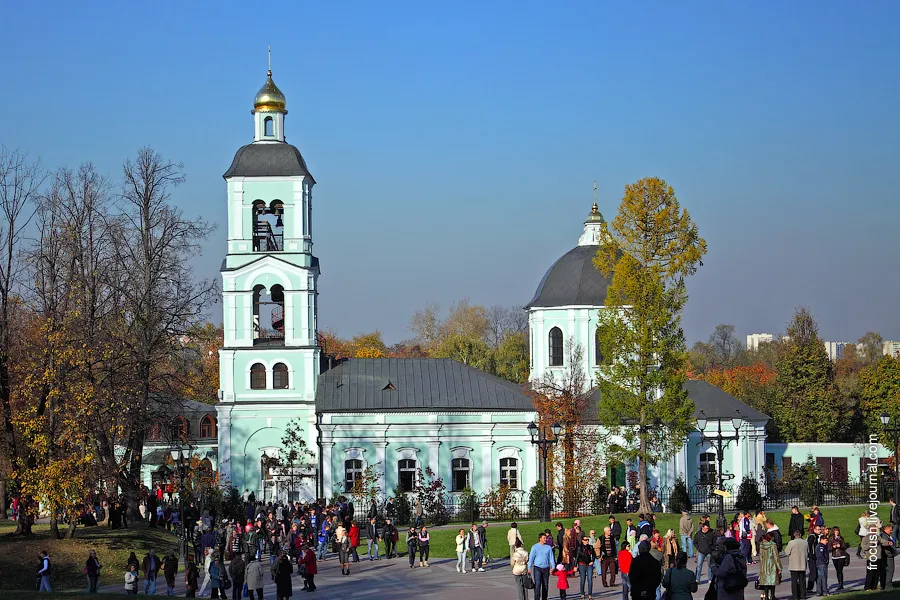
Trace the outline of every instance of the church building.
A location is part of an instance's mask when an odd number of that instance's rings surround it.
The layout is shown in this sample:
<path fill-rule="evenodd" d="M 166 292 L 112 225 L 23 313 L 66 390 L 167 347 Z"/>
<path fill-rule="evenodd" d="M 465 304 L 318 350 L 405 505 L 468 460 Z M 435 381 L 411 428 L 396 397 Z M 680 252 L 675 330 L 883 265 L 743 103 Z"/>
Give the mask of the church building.
<path fill-rule="evenodd" d="M 218 471 L 242 491 L 250 488 L 259 499 L 331 497 L 348 490 L 368 467 L 374 467 L 383 493 L 412 488 L 416 470 L 429 468 L 441 477 L 451 494 L 469 488 L 481 494 L 502 483 L 525 493 L 539 478 L 539 458 L 526 426 L 538 419 L 531 398 L 523 387 L 449 359 L 353 359 L 337 362 L 324 357 L 317 343 L 320 262 L 313 252 L 315 180 L 300 150 L 286 141 L 287 101 L 273 80 L 271 69 L 252 106 L 253 141 L 237 150 L 230 168 L 224 174 L 227 192 L 227 253 L 221 267 L 225 345 L 220 351 L 220 401 L 216 406 Z M 592 388 L 598 359 L 595 333 L 609 282 L 593 267 L 592 259 L 601 241 L 603 218 L 595 203 L 576 246 L 551 265 L 528 305 L 532 381 L 574 366 L 583 369 Z M 765 427 L 768 417 L 705 382 L 687 382 L 698 415 L 712 433 L 719 424 L 728 433 L 739 410 L 739 441 L 727 447 L 725 469 L 733 473 L 761 473 L 765 459 Z M 717 468 L 715 452 L 695 431 L 676 458 L 652 470 L 653 485 L 671 486 L 677 474 L 685 474 L 689 485 Z M 292 421 L 301 425 L 306 443 L 315 456 L 309 468 L 289 478 L 268 468 L 266 458 L 280 456 L 285 429 Z M 582 365 L 568 365 L 564 349 L 569 339 L 582 348 Z M 624 466 L 609 465 L 610 484 L 624 484 Z M 598 448 L 595 460 L 606 461 L 605 448 Z"/>

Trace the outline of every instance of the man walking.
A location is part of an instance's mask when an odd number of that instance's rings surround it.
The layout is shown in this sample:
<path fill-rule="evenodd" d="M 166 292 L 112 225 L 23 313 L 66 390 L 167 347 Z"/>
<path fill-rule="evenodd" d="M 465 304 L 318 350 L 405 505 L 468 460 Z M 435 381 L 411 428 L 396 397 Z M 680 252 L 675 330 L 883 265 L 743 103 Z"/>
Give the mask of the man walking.
<path fill-rule="evenodd" d="M 369 561 L 380 560 L 378 544 L 378 531 L 375 516 L 370 516 L 368 525 L 367 526 L 368 550 Z M 375 505 L 373 500 L 372 506 L 374 509 Z M 374 547 L 374 556 L 373 553 L 373 545 Z"/>
<path fill-rule="evenodd" d="M 889 515 L 889 520 L 894 532 L 894 541 L 897 542 L 897 535 L 900 530 L 900 505 L 897 504 L 895 498 L 891 497 L 889 500 L 891 507 Z"/>
<path fill-rule="evenodd" d="M 786 545 L 786 552 L 791 579 L 792 600 L 803 600 L 806 596 L 806 571 L 808 560 L 808 545 L 802 538 L 802 534 L 800 530 L 793 531 L 793 539 Z"/>
<path fill-rule="evenodd" d="M 807 580 L 807 593 L 813 592 L 817 580 L 818 568 L 817 560 L 815 551 L 822 533 L 822 526 L 815 526 L 813 530 L 806 539 L 807 547 L 808 573 Z"/>
<path fill-rule="evenodd" d="M 709 522 L 703 522 L 699 531 L 694 536 L 693 544 L 697 550 L 697 565 L 695 574 L 696 582 L 702 583 L 702 571 L 705 561 L 707 565 L 707 575 L 710 576 L 711 572 L 710 570 L 711 562 L 708 562 L 715 547 L 715 533 L 710 528 Z"/>
<path fill-rule="evenodd" d="M 538 543 L 534 544 L 529 552 L 528 573 L 533 576 L 535 584 L 534 593 L 534 600 L 547 600 L 548 595 L 550 571 L 554 563 L 554 558 L 552 548 L 547 544 L 546 533 L 540 533 Z"/>
<path fill-rule="evenodd" d="M 156 595 L 156 583 L 157 575 L 161 567 L 161 563 L 154 553 L 154 549 L 150 548 L 142 563 L 142 569 L 144 576 L 144 594 Z"/>
<path fill-rule="evenodd" d="M 477 571 L 484 572 L 483 565 L 483 552 L 484 550 L 482 538 L 476 525 L 472 524 L 466 540 L 466 546 L 471 554 L 471 570 L 473 573 Z"/>
<path fill-rule="evenodd" d="M 638 556 L 634 558 L 630 566 L 629 575 L 631 583 L 631 594 L 633 600 L 651 600 L 656 597 L 657 589 L 660 585 L 662 576 L 660 563 L 650 553 L 650 543 L 646 539 L 638 544 Z"/>
<path fill-rule="evenodd" d="M 395 537 L 398 533 L 396 528 L 393 524 L 391 518 L 386 518 L 386 521 L 382 531 L 382 537 L 385 547 L 386 557 L 389 559 L 393 558 L 396 547 Z"/>
<path fill-rule="evenodd" d="M 681 546 L 683 550 L 687 552 L 688 557 L 692 559 L 694 552 L 693 548 L 694 524 L 692 518 L 685 509 L 684 511 L 683 509 L 681 518 L 679 522 L 679 529 L 681 540 Z"/>
<path fill-rule="evenodd" d="M 508 531 L 507 536 L 510 554 L 510 564 L 512 567 L 514 563 L 513 558 L 516 547 L 516 541 L 523 542 L 516 522 L 512 522 Z"/>
<path fill-rule="evenodd" d="M 615 540 L 612 535 L 610 527 L 605 527 L 603 537 L 600 539 L 601 579 L 603 587 L 615 586 L 617 550 Z M 608 584 L 608 574 L 610 580 Z"/>
<path fill-rule="evenodd" d="M 50 578 L 52 570 L 48 551 L 44 550 L 41 553 L 41 566 L 38 575 L 40 578 L 40 582 L 39 591 L 44 592 L 52 592 L 52 586 L 51 588 Z"/>

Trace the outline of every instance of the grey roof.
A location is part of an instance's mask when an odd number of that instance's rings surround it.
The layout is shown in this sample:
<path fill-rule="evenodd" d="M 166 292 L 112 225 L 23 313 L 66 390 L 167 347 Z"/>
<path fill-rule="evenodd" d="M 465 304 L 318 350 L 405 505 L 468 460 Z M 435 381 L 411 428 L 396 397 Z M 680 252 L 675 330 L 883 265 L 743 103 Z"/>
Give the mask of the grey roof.
<path fill-rule="evenodd" d="M 705 381 L 699 380 L 687 380 L 683 385 L 694 405 L 693 417 L 697 418 L 702 410 L 708 419 L 731 419 L 739 409 L 743 419 L 751 421 L 767 421 L 771 418 L 717 387 Z M 592 391 L 588 403 L 588 420 L 596 420 L 596 409 L 601 396 L 601 389 L 597 388 Z"/>
<path fill-rule="evenodd" d="M 720 418 L 729 419 L 735 416 L 735 413 L 738 409 L 745 420 L 756 421 L 768 421 L 770 417 L 739 400 L 723 390 L 705 381 L 699 380 L 688 380 L 683 384 L 695 406 L 694 417 L 698 416 L 700 411 L 704 411 L 706 417 L 712 419 Z"/>
<path fill-rule="evenodd" d="M 280 142 L 266 142 L 262 143 L 253 143 L 243 146 L 237 151 L 230 167 L 223 176 L 224 178 L 235 177 L 297 176 L 308 176 L 315 182 L 300 152 L 295 146 Z"/>
<path fill-rule="evenodd" d="M 532 300 L 527 304 L 525 308 L 564 306 L 576 305 L 583 306 L 602 306 L 605 302 L 607 290 L 610 280 L 594 267 L 593 259 L 598 249 L 598 245 L 587 245 L 576 247 L 565 254 L 551 266 L 542 279 Z"/>
<path fill-rule="evenodd" d="M 319 375 L 316 397 L 316 412 L 346 412 L 369 411 L 392 412 L 426 412 L 438 410 L 472 410 L 530 412 L 534 410 L 532 399 L 525 392 L 522 386 L 508 382 L 482 371 L 450 359 L 414 359 L 381 358 L 377 359 L 351 359 Z"/>

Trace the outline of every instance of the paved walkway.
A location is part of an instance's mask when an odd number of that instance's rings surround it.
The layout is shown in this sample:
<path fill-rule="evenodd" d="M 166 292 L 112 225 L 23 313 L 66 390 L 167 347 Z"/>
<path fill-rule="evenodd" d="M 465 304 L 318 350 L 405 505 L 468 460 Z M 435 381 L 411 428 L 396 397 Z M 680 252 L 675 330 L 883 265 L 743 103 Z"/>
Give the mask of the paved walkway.
<path fill-rule="evenodd" d="M 302 591 L 302 579 L 294 577 L 294 596 L 314 598 L 321 600 L 338 600 L 396 598 L 425 598 L 437 600 L 470 600 L 474 598 L 508 599 L 515 600 L 516 595 L 508 559 L 499 559 L 485 566 L 485 572 L 462 574 L 455 572 L 455 559 L 438 559 L 430 561 L 430 567 L 410 569 L 406 556 L 391 560 L 369 561 L 365 559 L 358 563 L 351 563 L 351 576 L 342 576 L 338 562 L 334 557 L 319 563 L 319 573 L 316 577 L 317 591 L 310 594 Z M 865 577 L 865 562 L 853 555 L 850 566 L 845 569 L 845 592 L 862 589 Z M 618 585 L 613 588 L 602 588 L 599 577 L 594 579 L 594 598 L 617 600 L 621 599 L 621 589 Z M 752 587 L 759 565 L 752 565 L 749 570 L 751 582 L 745 591 L 745 600 L 756 600 L 760 593 Z M 791 594 L 789 577 L 785 573 L 785 579 L 776 591 L 776 598 L 789 599 Z M 570 579 L 569 598 L 580 598 L 576 576 Z M 124 573 L 121 584 L 102 586 L 101 592 L 122 592 L 124 583 Z M 176 579 L 176 595 L 184 596 L 183 574 L 179 573 Z M 270 582 L 264 592 L 266 600 L 275 600 L 275 584 Z M 837 585 L 834 569 L 830 566 L 829 581 L 832 593 Z M 156 595 L 164 595 L 166 591 L 164 579 L 159 577 Z M 708 586 L 705 582 L 693 597 L 701 600 Z M 558 598 L 557 590 L 551 590 L 550 598 Z M 695 559 L 690 559 L 688 567 L 695 567 Z M 139 594 L 143 592 L 143 580 L 140 580 Z M 470 595 L 476 590 L 477 596 Z"/>

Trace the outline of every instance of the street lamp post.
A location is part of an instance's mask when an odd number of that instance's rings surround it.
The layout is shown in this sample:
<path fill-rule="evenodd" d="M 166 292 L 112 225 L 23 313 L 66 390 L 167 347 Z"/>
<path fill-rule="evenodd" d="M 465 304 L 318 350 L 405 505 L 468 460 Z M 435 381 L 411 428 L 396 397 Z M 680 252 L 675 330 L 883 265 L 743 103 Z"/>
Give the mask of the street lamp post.
<path fill-rule="evenodd" d="M 551 519 L 551 513 L 549 499 L 547 462 L 550 447 L 557 443 L 560 437 L 561 425 L 555 421 L 550 428 L 554 437 L 548 438 L 545 431 L 540 429 L 533 421 L 527 426 L 531 439 L 531 443 L 540 449 L 543 461 L 543 491 L 540 520 L 542 522 L 549 522 Z"/>
<path fill-rule="evenodd" d="M 260 477 L 261 481 L 261 488 L 262 502 L 264 506 L 266 502 L 265 495 L 266 497 L 266 469 L 269 461 L 269 457 L 264 451 L 262 455 L 260 460 L 261 468 L 261 473 Z"/>
<path fill-rule="evenodd" d="M 896 501 L 900 502 L 900 467 L 900 462 L 898 462 L 900 455 L 900 428 L 897 424 L 890 425 L 891 419 L 890 415 L 886 412 L 881 414 L 880 419 L 886 433 L 892 434 L 894 457 L 894 477 L 893 496 Z"/>
<path fill-rule="evenodd" d="M 188 465 L 181 447 L 179 446 L 170 451 L 178 473 L 179 481 L 179 520 L 181 524 L 180 545 L 180 557 L 182 566 L 186 564 L 187 550 L 187 523 L 184 506 L 184 492 L 185 488 L 184 483 L 186 476 Z"/>
<path fill-rule="evenodd" d="M 717 431 L 715 435 L 707 435 L 704 431 L 709 420 L 702 410 L 696 421 L 701 435 L 700 445 L 706 442 L 711 444 L 716 448 L 717 456 L 717 487 L 719 491 L 723 491 L 725 476 L 723 472 L 723 450 L 732 441 L 738 442 L 739 436 L 739 431 L 744 421 L 739 410 L 735 411 L 735 416 L 730 419 L 735 432 L 733 435 L 724 435 L 722 431 L 722 424 L 723 418 L 715 418 L 717 425 Z M 724 505 L 724 495 L 719 494 L 719 505 L 717 521 L 717 528 L 725 528 L 726 523 Z M 733 479 L 735 474 L 729 474 L 728 479 Z"/>

